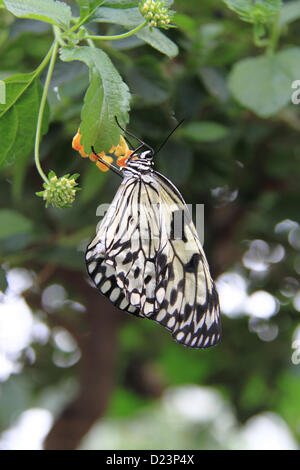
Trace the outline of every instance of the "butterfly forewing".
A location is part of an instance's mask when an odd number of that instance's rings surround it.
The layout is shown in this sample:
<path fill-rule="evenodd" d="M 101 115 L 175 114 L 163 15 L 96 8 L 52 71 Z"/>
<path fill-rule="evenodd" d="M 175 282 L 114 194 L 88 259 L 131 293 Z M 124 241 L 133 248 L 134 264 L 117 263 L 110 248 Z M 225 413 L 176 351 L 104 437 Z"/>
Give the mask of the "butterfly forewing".
<path fill-rule="evenodd" d="M 90 276 L 101 293 L 108 297 L 111 302 L 120 309 L 139 316 L 139 311 L 135 306 L 131 305 L 126 294 L 126 288 L 125 290 L 117 278 L 115 267 L 116 261 L 113 256 L 113 252 L 117 253 L 123 250 L 125 246 L 129 243 L 127 238 L 129 231 L 127 227 L 128 220 L 126 212 L 128 207 L 127 203 L 133 195 L 133 185 L 126 185 L 122 184 L 116 194 L 114 199 L 102 221 L 98 229 L 96 236 L 87 248 L 86 255 L 86 260 L 87 270 Z M 126 237 L 120 237 L 122 231 L 126 233 Z"/>

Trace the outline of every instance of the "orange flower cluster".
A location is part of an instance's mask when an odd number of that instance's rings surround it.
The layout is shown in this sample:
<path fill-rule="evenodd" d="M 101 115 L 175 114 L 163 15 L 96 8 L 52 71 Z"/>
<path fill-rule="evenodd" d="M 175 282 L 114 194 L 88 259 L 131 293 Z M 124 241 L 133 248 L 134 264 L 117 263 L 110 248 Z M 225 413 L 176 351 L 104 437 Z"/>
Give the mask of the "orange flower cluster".
<path fill-rule="evenodd" d="M 118 145 L 111 148 L 108 153 L 114 155 L 117 159 L 116 164 L 123 167 L 127 164 L 125 162 L 132 152 L 129 148 L 125 140 L 121 134 L 120 140 Z M 80 142 L 81 138 L 80 129 L 78 131 L 74 137 L 72 143 L 72 148 L 78 151 L 83 158 L 87 158 L 88 157 L 91 161 L 96 162 L 97 167 L 101 170 L 105 172 L 109 170 L 109 167 L 97 159 L 97 157 L 94 153 L 86 154 Z M 105 152 L 102 152 L 97 155 L 111 165 L 112 161 L 113 163 L 113 159 L 110 155 L 106 155 Z"/>

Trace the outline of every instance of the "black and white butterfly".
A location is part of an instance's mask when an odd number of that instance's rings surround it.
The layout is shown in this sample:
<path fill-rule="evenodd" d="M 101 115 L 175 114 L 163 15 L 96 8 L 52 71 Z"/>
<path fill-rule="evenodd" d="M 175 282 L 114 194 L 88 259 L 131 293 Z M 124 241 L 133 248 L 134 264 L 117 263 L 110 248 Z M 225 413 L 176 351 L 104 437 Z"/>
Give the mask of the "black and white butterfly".
<path fill-rule="evenodd" d="M 122 176 L 123 180 L 107 212 L 99 226 L 96 236 L 86 250 L 86 261 L 88 273 L 101 293 L 108 297 L 115 306 L 137 316 L 150 319 L 161 324 L 170 331 L 177 342 L 193 348 L 206 348 L 214 345 L 220 341 L 221 329 L 218 294 L 214 283 L 210 276 L 209 267 L 196 230 L 184 200 L 177 188 L 164 176 L 153 170 L 154 150 L 138 138 L 140 145 L 128 158 L 125 166 L 122 170 L 98 158 Z M 184 213 L 184 222 L 180 236 L 174 236 L 174 214 Z M 134 137 L 120 126 L 123 131 Z M 141 151 L 145 146 L 147 150 Z"/>

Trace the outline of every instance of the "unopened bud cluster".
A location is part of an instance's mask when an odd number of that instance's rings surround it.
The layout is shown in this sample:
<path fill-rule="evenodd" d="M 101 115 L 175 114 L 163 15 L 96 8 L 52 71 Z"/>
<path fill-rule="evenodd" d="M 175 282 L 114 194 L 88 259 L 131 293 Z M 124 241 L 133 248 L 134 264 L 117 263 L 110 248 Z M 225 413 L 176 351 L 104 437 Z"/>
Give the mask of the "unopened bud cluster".
<path fill-rule="evenodd" d="M 147 21 L 150 28 L 155 27 L 167 29 L 167 28 L 172 27 L 171 22 L 173 16 L 173 12 L 168 9 L 165 5 L 165 2 L 162 0 L 147 0 L 139 4 L 140 10 L 142 14 Z"/>
<path fill-rule="evenodd" d="M 71 206 L 75 199 L 76 193 L 80 188 L 76 188 L 77 185 L 76 180 L 80 174 L 75 174 L 71 176 L 68 174 L 62 177 L 58 178 L 55 173 L 52 171 L 48 174 L 49 182 L 43 184 L 44 189 L 46 190 L 36 193 L 36 195 L 42 197 L 46 202 L 46 208 L 50 205 L 63 209 Z"/>

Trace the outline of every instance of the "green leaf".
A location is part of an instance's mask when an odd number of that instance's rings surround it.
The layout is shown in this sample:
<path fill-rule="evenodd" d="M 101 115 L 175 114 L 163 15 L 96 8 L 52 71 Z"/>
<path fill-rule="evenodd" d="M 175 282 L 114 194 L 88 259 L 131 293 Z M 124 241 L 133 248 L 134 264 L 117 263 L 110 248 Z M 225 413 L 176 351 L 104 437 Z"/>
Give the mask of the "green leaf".
<path fill-rule="evenodd" d="M 7 209 L 0 209 L 0 239 L 4 239 L 21 233 L 24 234 L 32 231 L 32 222 L 24 216 L 16 211 Z"/>
<path fill-rule="evenodd" d="M 283 5 L 282 9 L 280 13 L 279 22 L 281 26 L 288 24 L 300 18 L 300 1 L 298 0 L 297 1 L 293 1 Z"/>
<path fill-rule="evenodd" d="M 6 274 L 2 267 L 0 267 L 0 291 L 4 293 L 8 285 L 6 277 Z"/>
<path fill-rule="evenodd" d="M 129 27 L 130 29 L 144 22 L 144 18 L 140 12 L 139 8 L 130 8 L 124 9 L 107 7 L 106 3 L 105 6 L 98 9 L 93 19 L 94 21 L 108 23 L 118 24 Z"/>
<path fill-rule="evenodd" d="M 227 136 L 229 132 L 228 128 L 220 124 L 214 122 L 206 121 L 200 121 L 202 122 L 194 121 L 196 122 L 191 122 L 186 125 L 181 129 L 181 133 L 187 138 L 197 142 L 209 142 L 218 140 L 223 138 Z"/>
<path fill-rule="evenodd" d="M 121 125 L 125 126 L 128 121 L 128 117 L 130 94 L 127 86 L 124 82 L 107 55 L 102 50 L 90 47 L 78 47 L 76 48 L 62 48 L 61 53 L 61 60 L 66 61 L 79 60 L 85 63 L 89 68 L 90 85 L 86 93 L 81 115 L 80 132 L 82 136 L 81 142 L 86 153 L 91 153 L 91 146 L 95 146 L 96 151 L 108 151 L 112 145 L 118 144 L 121 132 L 115 121 L 116 115 Z"/>
<path fill-rule="evenodd" d="M 71 16 L 71 9 L 66 3 L 52 0 L 22 0 L 17 1 L 11 0 L 4 0 L 4 4 L 9 11 L 16 16 L 22 18 L 29 18 L 39 20 L 60 26 L 64 28 L 69 27 Z"/>
<path fill-rule="evenodd" d="M 37 119 L 42 91 L 42 87 L 40 81 L 35 72 L 28 74 L 18 74 L 7 77 L 4 81 L 6 88 L 6 104 L 0 104 L 0 139 L 2 149 L 0 159 L 0 168 L 12 162 L 21 155 L 29 153 L 33 146 Z M 44 114 L 42 132 L 45 133 L 47 129 L 49 117 L 49 110 L 47 106 Z"/>
<path fill-rule="evenodd" d="M 136 36 L 144 41 L 150 45 L 155 49 L 166 55 L 171 58 L 175 57 L 178 53 L 178 49 L 177 45 L 166 36 L 159 29 L 153 28 L 151 32 L 148 26 L 141 30 L 136 33 Z"/>
<path fill-rule="evenodd" d="M 138 5 L 140 0 L 106 0 L 105 2 L 105 6 L 107 7 L 111 7 L 121 9 L 125 9 L 135 7 L 139 6 Z"/>
<path fill-rule="evenodd" d="M 144 22 L 144 18 L 138 8 L 122 9 L 103 7 L 96 11 L 96 16 L 94 17 L 94 21 L 108 23 L 119 24 L 130 30 Z M 178 54 L 178 46 L 166 36 L 158 29 L 154 28 L 150 31 L 149 27 L 147 26 L 136 33 L 136 36 L 162 53 L 172 58 Z"/>
<path fill-rule="evenodd" d="M 273 21 L 280 11 L 282 4 L 282 0 L 257 0 L 255 1 L 251 0 L 223 0 L 227 7 L 239 15 L 241 19 L 247 22 L 254 23 L 261 23 L 265 24 Z"/>
<path fill-rule="evenodd" d="M 279 110 L 289 103 L 291 99 L 291 85 L 293 81 L 299 79 L 300 75 L 300 48 L 291 48 L 280 52 L 272 56 L 262 56 L 254 58 L 247 58 L 235 64 L 229 76 L 229 87 L 233 95 L 237 101 L 261 117 L 268 117 L 275 114 Z"/>
<path fill-rule="evenodd" d="M 105 7 L 111 7 L 120 9 L 124 9 L 136 7 L 139 5 L 140 1 L 141 0 L 105 0 Z M 165 0 L 165 5 L 169 7 L 173 4 L 173 0 Z"/>

